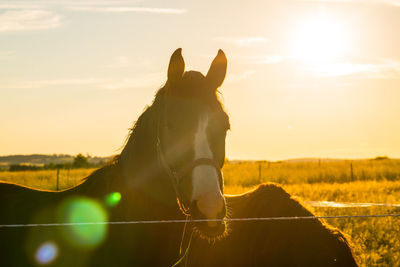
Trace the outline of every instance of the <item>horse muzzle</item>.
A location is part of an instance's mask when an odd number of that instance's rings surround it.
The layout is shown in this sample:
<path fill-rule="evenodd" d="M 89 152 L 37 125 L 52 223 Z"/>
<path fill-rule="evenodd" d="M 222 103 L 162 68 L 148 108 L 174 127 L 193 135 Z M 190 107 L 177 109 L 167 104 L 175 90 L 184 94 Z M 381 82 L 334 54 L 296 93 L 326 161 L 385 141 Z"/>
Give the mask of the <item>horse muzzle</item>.
<path fill-rule="evenodd" d="M 223 220 L 226 216 L 226 205 L 224 197 L 221 195 L 213 195 L 209 194 L 201 197 L 196 200 L 192 201 L 190 208 L 192 218 L 195 222 L 195 226 L 201 233 L 207 237 L 217 237 L 224 234 L 226 228 L 226 224 Z M 197 220 L 212 220 L 210 221 L 195 221 Z"/>

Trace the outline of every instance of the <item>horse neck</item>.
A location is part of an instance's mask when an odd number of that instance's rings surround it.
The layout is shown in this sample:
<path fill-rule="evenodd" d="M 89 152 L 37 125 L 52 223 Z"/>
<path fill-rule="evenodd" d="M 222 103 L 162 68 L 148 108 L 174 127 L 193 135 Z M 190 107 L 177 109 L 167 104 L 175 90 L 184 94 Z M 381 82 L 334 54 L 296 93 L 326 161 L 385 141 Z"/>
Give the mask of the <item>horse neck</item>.
<path fill-rule="evenodd" d="M 147 108 L 145 112 L 140 116 L 133 129 L 125 147 L 121 153 L 119 160 L 119 166 L 126 189 L 130 192 L 136 192 L 143 196 L 143 198 L 147 198 L 149 202 L 153 201 L 161 205 L 165 205 L 166 208 L 177 209 L 176 197 L 171 182 L 160 165 L 157 153 L 158 121 L 157 101 L 151 107 Z"/>

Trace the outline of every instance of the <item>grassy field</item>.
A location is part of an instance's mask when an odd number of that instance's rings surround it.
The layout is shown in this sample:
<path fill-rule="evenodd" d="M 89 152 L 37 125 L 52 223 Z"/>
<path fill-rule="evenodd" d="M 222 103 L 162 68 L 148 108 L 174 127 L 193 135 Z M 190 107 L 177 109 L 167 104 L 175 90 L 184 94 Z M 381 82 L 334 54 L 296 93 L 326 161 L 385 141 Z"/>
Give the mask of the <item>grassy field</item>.
<path fill-rule="evenodd" d="M 40 170 L 38 171 L 24 171 L 12 172 L 6 171 L 0 172 L 0 181 L 4 181 L 11 182 L 31 187 L 49 190 L 57 190 L 57 170 Z M 59 190 L 64 189 L 72 187 L 78 184 L 80 180 L 88 175 L 96 169 L 72 169 L 68 170 L 60 169 L 59 172 Z"/>
<path fill-rule="evenodd" d="M 374 203 L 400 203 L 400 160 L 387 160 L 333 161 L 277 162 L 249 162 L 227 163 L 224 168 L 225 186 L 225 192 L 229 194 L 242 193 L 263 182 L 273 182 L 281 184 L 288 192 L 304 201 L 328 201 Z M 351 237 L 354 244 L 355 253 L 359 258 L 363 266 L 398 266 L 400 261 L 400 218 L 365 218 L 343 219 L 328 219 L 328 223 L 339 228 Z M 0 180 L 10 181 L 35 187 L 54 190 L 56 186 L 56 171 L 36 171 L 32 172 L 0 172 Z M 400 213 L 400 208 L 392 207 L 334 208 L 324 207 L 310 208 L 318 215 L 343 215 Z M 94 169 L 78 169 L 74 170 L 60 170 L 59 176 L 60 180 L 59 188 L 68 188 L 78 183 L 80 179 L 88 175 Z"/>

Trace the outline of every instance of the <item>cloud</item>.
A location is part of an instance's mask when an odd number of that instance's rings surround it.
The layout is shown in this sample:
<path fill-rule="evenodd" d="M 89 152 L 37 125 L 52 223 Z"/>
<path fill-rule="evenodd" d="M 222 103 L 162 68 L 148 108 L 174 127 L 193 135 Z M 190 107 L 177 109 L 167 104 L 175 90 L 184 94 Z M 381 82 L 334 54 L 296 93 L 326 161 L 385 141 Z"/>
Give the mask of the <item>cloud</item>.
<path fill-rule="evenodd" d="M 315 73 L 321 76 L 328 76 L 332 77 L 339 76 L 344 76 L 358 74 L 366 74 L 370 75 L 372 74 L 376 75 L 380 72 L 380 68 L 378 66 L 371 64 L 361 64 L 355 63 L 345 62 L 343 63 L 327 63 L 304 67 L 304 69 Z"/>
<path fill-rule="evenodd" d="M 115 90 L 119 89 L 140 88 L 138 87 L 160 86 L 162 81 L 163 81 L 163 77 L 161 73 L 152 73 L 140 76 L 134 78 L 122 78 L 118 79 L 114 78 L 83 78 L 61 79 L 41 80 L 23 81 L 5 84 L 4 82 L 0 87 L 0 89 L 38 89 L 52 87 L 54 88 L 64 86 L 75 87 L 90 86 L 99 89 Z"/>
<path fill-rule="evenodd" d="M 292 56 L 288 55 L 274 54 L 269 55 L 247 56 L 242 56 L 238 55 L 234 56 L 234 59 L 240 61 L 245 64 L 256 65 L 287 64 L 287 65 L 303 71 L 309 72 L 321 77 L 329 77 L 350 76 L 358 78 L 377 79 L 381 79 L 400 78 L 400 61 L 389 59 L 363 59 L 361 64 L 359 60 L 328 62 L 324 61 L 320 62 L 304 61 L 299 60 Z M 233 77 L 232 81 L 237 79 L 245 79 L 250 75 L 254 74 L 254 71 L 250 71 L 249 73 L 243 74 L 243 77 Z"/>
<path fill-rule="evenodd" d="M 137 12 L 146 13 L 167 14 L 182 14 L 187 12 L 187 10 L 183 9 L 165 8 L 143 7 L 139 7 L 119 6 L 115 7 L 111 6 L 102 7 L 94 6 L 73 6 L 66 8 L 69 10 L 77 11 L 94 12 L 117 13 Z"/>
<path fill-rule="evenodd" d="M 219 37 L 213 38 L 216 40 L 215 41 L 219 42 L 230 43 L 239 46 L 252 46 L 260 44 L 267 42 L 267 39 L 263 37 L 257 36 L 253 37 Z"/>
<path fill-rule="evenodd" d="M 18 3 L 12 2 L 5 2 L 1 3 L 0 4 L 0 10 L 2 9 L 6 10 L 11 9 L 39 9 L 43 6 L 41 5 L 35 4 L 23 2 Z"/>
<path fill-rule="evenodd" d="M 3 58 L 11 56 L 15 54 L 15 52 L 13 51 L 0 51 L 0 58 Z"/>
<path fill-rule="evenodd" d="M 77 1 L 62 1 L 58 2 L 42 1 L 36 1 L 35 3 L 25 2 L 9 2 L 0 3 L 0 11 L 4 11 L 0 15 L 0 32 L 14 32 L 52 29 L 60 27 L 62 24 L 61 16 L 49 10 L 56 9 L 54 8 L 65 10 L 83 12 L 121 13 L 131 12 L 135 12 L 159 14 L 183 14 L 187 12 L 187 9 L 148 7 L 140 7 L 128 5 L 130 3 L 125 1 L 103 2 L 85 1 L 81 2 Z"/>
<path fill-rule="evenodd" d="M 253 61 L 254 64 L 271 64 L 280 63 L 289 59 L 291 59 L 291 56 L 285 56 L 277 54 L 270 54 L 272 55 L 268 55 L 260 57 L 254 60 Z"/>
<path fill-rule="evenodd" d="M 38 89 L 51 86 L 68 86 L 91 85 L 101 84 L 108 81 L 106 80 L 108 79 L 88 78 L 84 78 L 86 79 L 62 79 L 44 80 L 24 81 L 8 84 L 3 84 L 0 88 L 11 89 Z"/>
<path fill-rule="evenodd" d="M 279 54 L 272 54 L 252 55 L 241 55 L 236 54 L 234 55 L 230 55 L 230 59 L 239 61 L 244 64 L 257 65 L 269 64 L 273 64 L 282 63 L 292 59 L 292 57 Z"/>
<path fill-rule="evenodd" d="M 8 32 L 29 31 L 36 30 L 53 29 L 61 26 L 61 17 L 49 11 L 41 10 L 18 10 L 6 11 L 0 14 L 0 32 Z"/>
<path fill-rule="evenodd" d="M 299 1 L 316 2 L 337 3 L 352 3 L 371 4 L 380 4 L 393 6 L 400 7 L 400 0 L 301 0 Z"/>
<path fill-rule="evenodd" d="M 394 6 L 400 7 L 400 1 L 398 0 L 383 0 L 382 2 L 386 4 L 388 4 Z"/>
<path fill-rule="evenodd" d="M 102 67 L 111 68 L 124 68 L 129 67 L 133 64 L 132 63 L 129 57 L 125 56 L 118 56 L 114 58 L 112 63 L 105 65 Z"/>
<path fill-rule="evenodd" d="M 110 81 L 101 85 L 100 88 L 105 89 L 111 90 L 126 89 L 149 87 L 153 86 L 154 87 L 160 86 L 162 81 L 164 81 L 165 78 L 162 73 L 151 73 L 149 74 L 134 78 L 119 79 L 119 80 Z"/>
<path fill-rule="evenodd" d="M 361 64 L 359 59 L 354 59 L 350 61 L 342 61 L 330 62 L 324 61 L 320 62 L 306 61 L 302 61 L 290 55 L 272 54 L 268 55 L 248 56 L 236 56 L 233 58 L 246 64 L 255 65 L 262 65 L 279 64 L 284 63 L 305 71 L 310 72 L 322 77 L 354 76 L 361 78 L 381 79 L 392 78 L 400 78 L 400 61 L 389 59 L 363 59 Z"/>
<path fill-rule="evenodd" d="M 245 80 L 254 75 L 257 72 L 254 70 L 249 70 L 242 73 L 233 73 L 228 76 L 226 80 L 227 83 L 234 83 L 240 81 Z"/>
<path fill-rule="evenodd" d="M 354 63 L 350 62 L 336 63 L 327 63 L 311 66 L 305 67 L 306 70 L 316 73 L 317 75 L 329 77 L 346 76 L 355 76 L 361 78 L 379 79 L 394 78 L 398 78 L 400 75 L 400 61 L 386 60 L 379 63 Z"/>
<path fill-rule="evenodd" d="M 128 1 L 52 1 L 37 1 L 33 4 L 30 2 L 6 2 L 0 3 L 0 9 L 7 10 L 27 10 L 48 9 L 55 8 L 73 11 L 90 12 L 113 13 L 142 12 L 140 13 L 170 14 L 183 14 L 187 12 L 187 9 L 177 8 L 147 7 L 138 6 L 134 6 Z"/>

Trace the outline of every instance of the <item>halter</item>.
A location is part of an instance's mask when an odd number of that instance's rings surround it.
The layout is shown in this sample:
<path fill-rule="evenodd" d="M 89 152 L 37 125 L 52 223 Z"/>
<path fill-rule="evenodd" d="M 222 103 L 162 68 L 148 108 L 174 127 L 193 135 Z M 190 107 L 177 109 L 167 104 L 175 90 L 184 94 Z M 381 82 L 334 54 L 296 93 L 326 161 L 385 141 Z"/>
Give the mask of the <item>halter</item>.
<path fill-rule="evenodd" d="M 174 171 L 169 165 L 166 159 L 162 149 L 160 137 L 160 133 L 161 115 L 157 126 L 157 152 L 158 158 L 161 164 L 161 165 L 171 181 L 173 187 L 175 192 L 178 204 L 181 210 L 186 216 L 190 216 L 190 211 L 188 207 L 185 207 L 184 203 L 182 200 L 179 190 L 179 185 L 180 179 L 197 166 L 202 165 L 207 165 L 211 166 L 215 168 L 220 179 L 221 179 L 222 175 L 221 173 L 221 169 L 219 165 L 215 160 L 208 158 L 199 158 L 192 161 L 188 163 L 178 171 Z"/>

